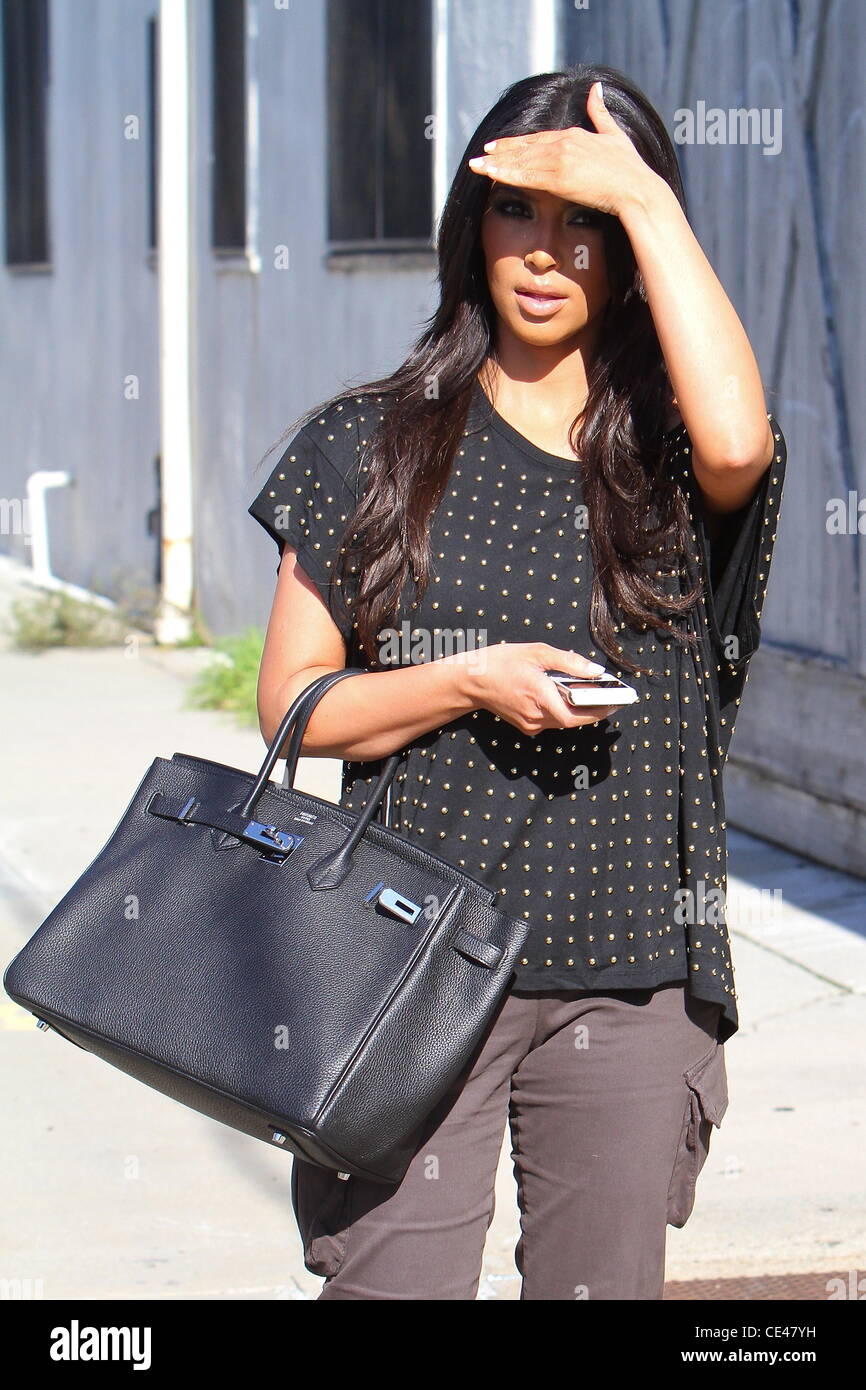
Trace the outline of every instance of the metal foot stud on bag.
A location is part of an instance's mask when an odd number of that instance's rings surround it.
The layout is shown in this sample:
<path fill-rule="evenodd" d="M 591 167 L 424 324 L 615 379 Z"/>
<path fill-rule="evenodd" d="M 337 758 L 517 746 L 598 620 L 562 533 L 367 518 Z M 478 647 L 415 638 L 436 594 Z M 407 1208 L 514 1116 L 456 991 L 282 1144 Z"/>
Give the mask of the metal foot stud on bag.
<path fill-rule="evenodd" d="M 7 994 L 36 1016 L 43 1031 L 66 1039 L 188 1107 L 322 1167 L 388 1184 L 402 1180 L 431 1111 L 459 1078 L 502 1002 L 530 927 L 496 909 L 493 891 L 376 819 L 401 761 L 398 753 L 386 759 L 362 812 L 355 813 L 293 788 L 306 725 L 319 699 L 339 680 L 366 672 L 351 668 L 321 676 L 296 698 L 279 727 L 257 775 L 191 755 L 154 758 L 107 843 L 5 970 Z M 284 787 L 269 778 L 290 734 Z"/>

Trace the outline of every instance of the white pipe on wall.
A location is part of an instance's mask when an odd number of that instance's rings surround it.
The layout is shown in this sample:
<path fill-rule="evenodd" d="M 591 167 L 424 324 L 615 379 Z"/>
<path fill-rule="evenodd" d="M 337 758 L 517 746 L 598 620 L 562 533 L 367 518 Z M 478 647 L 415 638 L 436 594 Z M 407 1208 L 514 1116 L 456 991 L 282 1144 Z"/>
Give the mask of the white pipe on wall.
<path fill-rule="evenodd" d="M 73 476 L 66 471 L 38 470 L 28 476 L 26 488 L 27 526 L 31 548 L 31 580 L 41 588 L 62 592 L 81 601 L 112 610 L 118 606 L 109 598 L 94 593 L 82 587 L 55 577 L 51 572 L 46 503 L 46 493 L 50 488 L 70 486 L 73 482 Z"/>
<path fill-rule="evenodd" d="M 559 0 L 531 0 L 530 21 L 530 73 L 539 73 L 557 69 L 559 58 L 559 39 L 558 26 Z"/>
<path fill-rule="evenodd" d="M 189 0 L 159 0 L 159 148 L 158 167 L 159 201 L 158 253 L 160 366 L 162 586 L 155 627 L 157 642 L 170 643 L 185 640 L 191 633 L 194 573 L 192 546 L 193 512 L 192 460 L 193 456 L 192 389 L 193 378 L 192 291 L 193 228 L 192 161 L 190 114 L 192 13 Z"/>
<path fill-rule="evenodd" d="M 449 187 L 449 103 L 448 99 L 449 55 L 449 0 L 435 0 L 433 12 L 433 109 L 434 124 L 433 169 L 434 200 L 434 238 Z"/>
<path fill-rule="evenodd" d="M 37 582 L 52 578 L 51 571 L 45 494 L 48 489 L 69 486 L 72 481 L 72 475 L 65 471 L 39 470 L 29 475 L 26 486 L 27 500 L 27 526 L 31 548 L 31 562 L 33 579 Z"/>

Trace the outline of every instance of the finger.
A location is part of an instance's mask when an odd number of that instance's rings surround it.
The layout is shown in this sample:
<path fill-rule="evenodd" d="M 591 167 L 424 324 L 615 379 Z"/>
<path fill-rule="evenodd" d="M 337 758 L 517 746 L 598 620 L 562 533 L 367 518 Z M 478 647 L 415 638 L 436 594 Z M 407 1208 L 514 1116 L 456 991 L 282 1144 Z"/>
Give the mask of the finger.
<path fill-rule="evenodd" d="M 583 728 L 591 728 L 598 724 L 608 717 L 609 710 L 599 710 L 589 707 L 583 707 L 579 710 L 566 705 L 566 710 L 554 716 L 554 728 L 568 730 Z"/>
<path fill-rule="evenodd" d="M 573 675 L 582 676 L 601 675 L 607 671 L 603 663 L 595 662 L 571 649 L 561 649 L 550 646 L 545 649 L 550 657 L 550 663 L 545 669 L 563 670 Z"/>
<path fill-rule="evenodd" d="M 528 146 L 556 145 L 564 142 L 590 140 L 594 133 L 581 126 L 573 126 L 509 137 L 502 136 L 486 141 L 482 147 L 485 152 L 505 153 L 510 154 Z"/>
<path fill-rule="evenodd" d="M 484 143 L 483 147 L 484 151 L 501 150 L 508 153 L 524 144 L 531 144 L 535 145 L 554 142 L 562 138 L 563 130 L 549 130 L 547 131 L 535 132 L 522 135 L 506 137 L 501 136 Z"/>
<path fill-rule="evenodd" d="M 607 108 L 604 100 L 603 85 L 599 80 L 591 86 L 587 99 L 587 111 L 599 133 L 624 133 Z"/>
<path fill-rule="evenodd" d="M 605 706 L 590 706 L 584 705 L 574 706 L 568 701 L 567 697 L 563 697 L 570 718 L 574 723 L 587 722 L 598 722 L 609 715 L 617 707 Z"/>
<path fill-rule="evenodd" d="M 490 177 L 493 181 L 508 185 L 538 189 L 546 189 L 556 178 L 558 172 L 554 167 L 522 159 L 516 156 L 497 156 L 494 160 L 484 156 L 474 157 L 467 162 L 472 171 Z"/>
<path fill-rule="evenodd" d="M 556 728 L 570 728 L 595 723 L 606 717 L 611 707 L 607 706 L 572 706 L 566 695 L 559 687 L 555 687 L 556 694 L 551 696 L 546 691 L 539 699 L 539 704 L 550 717 Z"/>

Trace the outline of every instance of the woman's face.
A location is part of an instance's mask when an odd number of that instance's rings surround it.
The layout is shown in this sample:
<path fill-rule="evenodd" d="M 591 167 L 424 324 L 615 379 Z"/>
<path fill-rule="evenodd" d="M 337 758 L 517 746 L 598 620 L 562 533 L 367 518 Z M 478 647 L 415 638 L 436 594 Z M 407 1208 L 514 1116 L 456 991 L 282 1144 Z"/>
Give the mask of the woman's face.
<path fill-rule="evenodd" d="M 594 209 L 570 203 L 548 192 L 522 189 L 493 182 L 481 224 L 481 236 L 490 293 L 500 321 L 499 328 L 530 345 L 545 347 L 563 346 L 600 317 L 610 297 L 600 214 Z M 532 298 L 531 290 L 552 298 Z"/>

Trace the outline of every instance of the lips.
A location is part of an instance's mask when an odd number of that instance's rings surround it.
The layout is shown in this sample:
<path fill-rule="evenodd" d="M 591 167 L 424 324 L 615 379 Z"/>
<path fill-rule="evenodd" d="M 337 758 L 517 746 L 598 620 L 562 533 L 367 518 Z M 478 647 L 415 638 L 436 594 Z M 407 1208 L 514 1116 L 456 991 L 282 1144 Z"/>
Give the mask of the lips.
<path fill-rule="evenodd" d="M 567 297 L 554 291 L 533 287 L 518 287 L 516 293 L 538 299 L 553 300 L 560 300 Z"/>
<path fill-rule="evenodd" d="M 515 293 L 522 313 L 536 320 L 544 320 L 553 318 L 563 303 L 567 302 L 565 295 L 558 294 L 548 289 L 533 288 L 517 289 Z"/>

